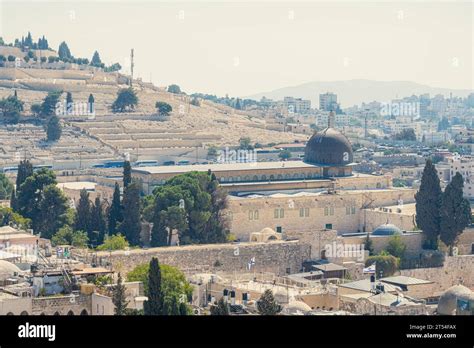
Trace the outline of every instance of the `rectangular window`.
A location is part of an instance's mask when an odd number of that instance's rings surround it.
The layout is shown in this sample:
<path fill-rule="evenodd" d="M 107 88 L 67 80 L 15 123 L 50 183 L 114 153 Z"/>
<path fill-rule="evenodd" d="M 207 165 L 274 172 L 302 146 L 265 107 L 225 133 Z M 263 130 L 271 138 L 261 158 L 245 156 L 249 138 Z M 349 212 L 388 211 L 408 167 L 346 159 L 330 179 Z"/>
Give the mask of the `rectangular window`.
<path fill-rule="evenodd" d="M 330 208 L 326 207 L 324 209 L 324 215 L 327 216 L 329 215 L 329 209 Z"/>
<path fill-rule="evenodd" d="M 260 211 L 256 210 L 254 212 L 254 220 L 258 220 L 259 218 L 259 212 Z"/>
<path fill-rule="evenodd" d="M 284 218 L 284 209 L 282 208 L 280 208 L 280 218 Z"/>
<path fill-rule="evenodd" d="M 333 225 L 331 224 L 326 224 L 325 227 L 327 229 L 332 229 L 333 227 Z"/>
<path fill-rule="evenodd" d="M 346 206 L 346 215 L 350 215 L 350 207 L 348 206 Z"/>
<path fill-rule="evenodd" d="M 253 220 L 253 216 L 254 218 L 253 213 L 253 212 L 251 209 L 249 212 L 249 220 Z"/>
<path fill-rule="evenodd" d="M 356 212 L 356 208 L 357 207 L 353 206 L 351 208 L 351 214 L 353 214 L 353 216 Z"/>
<path fill-rule="evenodd" d="M 304 217 L 304 208 L 300 208 L 299 211 L 299 215 L 300 217 Z"/>
<path fill-rule="evenodd" d="M 334 207 L 330 207 L 330 214 L 331 216 L 334 215 Z"/>
<path fill-rule="evenodd" d="M 274 212 L 274 218 L 279 218 L 279 209 L 275 209 Z"/>
<path fill-rule="evenodd" d="M 282 227 L 281 226 L 277 226 L 276 228 L 276 232 L 278 233 L 282 233 Z"/>
<path fill-rule="evenodd" d="M 309 208 L 305 208 L 304 211 L 305 209 L 305 217 L 309 217 Z"/>

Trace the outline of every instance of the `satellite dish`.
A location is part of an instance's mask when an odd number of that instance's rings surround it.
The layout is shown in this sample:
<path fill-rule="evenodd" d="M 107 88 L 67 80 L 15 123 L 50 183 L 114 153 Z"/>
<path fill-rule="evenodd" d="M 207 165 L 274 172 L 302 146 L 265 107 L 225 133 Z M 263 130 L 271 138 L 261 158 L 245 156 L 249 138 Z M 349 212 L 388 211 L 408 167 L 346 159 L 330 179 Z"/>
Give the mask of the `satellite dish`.
<path fill-rule="evenodd" d="M 75 297 L 72 295 L 69 300 L 70 303 L 75 303 Z"/>
<path fill-rule="evenodd" d="M 458 247 L 453 247 L 453 256 L 458 256 L 459 252 L 459 251 Z"/>

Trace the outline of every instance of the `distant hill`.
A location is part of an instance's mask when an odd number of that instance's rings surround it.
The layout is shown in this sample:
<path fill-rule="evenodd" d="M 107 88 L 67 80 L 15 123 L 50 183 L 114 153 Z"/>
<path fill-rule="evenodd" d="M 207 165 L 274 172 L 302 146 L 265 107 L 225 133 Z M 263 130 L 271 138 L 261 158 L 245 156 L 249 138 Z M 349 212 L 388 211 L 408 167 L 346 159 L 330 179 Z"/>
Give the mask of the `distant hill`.
<path fill-rule="evenodd" d="M 456 96 L 464 97 L 473 92 L 472 90 L 438 88 L 407 81 L 380 81 L 357 79 L 356 80 L 338 81 L 318 81 L 310 82 L 294 86 L 277 89 L 272 91 L 255 94 L 245 97 L 258 100 L 264 96 L 271 99 L 279 100 L 286 96 L 298 97 L 305 99 L 310 99 L 312 103 L 312 107 L 319 107 L 319 94 L 327 92 L 332 92 L 337 94 L 341 107 L 348 107 L 366 102 L 377 101 L 386 102 L 398 97 L 398 98 L 429 93 L 431 97 L 437 94 L 442 94 L 448 97 L 451 92 Z"/>

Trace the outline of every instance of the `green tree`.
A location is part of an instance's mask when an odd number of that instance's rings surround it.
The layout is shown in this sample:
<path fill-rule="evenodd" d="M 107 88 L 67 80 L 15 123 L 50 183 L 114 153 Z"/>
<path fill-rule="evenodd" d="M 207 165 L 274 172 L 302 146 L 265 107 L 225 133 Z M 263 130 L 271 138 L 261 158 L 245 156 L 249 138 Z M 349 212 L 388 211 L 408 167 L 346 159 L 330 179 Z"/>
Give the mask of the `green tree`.
<path fill-rule="evenodd" d="M 60 102 L 60 98 L 63 92 L 61 91 L 50 91 L 46 96 L 43 101 L 41 105 L 41 110 L 40 115 L 42 118 L 46 118 L 57 115 L 56 114 L 56 108 L 59 102 Z"/>
<path fill-rule="evenodd" d="M 11 198 L 12 193 L 13 189 L 14 189 L 12 184 L 8 178 L 2 173 L 0 173 L 0 200 L 6 200 L 10 198 Z"/>
<path fill-rule="evenodd" d="M 408 129 L 404 129 L 399 133 L 395 134 L 395 140 L 414 141 L 416 141 L 416 136 L 415 132 L 413 128 L 406 128 Z"/>
<path fill-rule="evenodd" d="M 223 296 L 215 305 L 211 306 L 210 311 L 211 315 L 216 316 L 230 315 L 229 314 L 229 307 L 227 303 L 225 302 Z"/>
<path fill-rule="evenodd" d="M 69 245 L 80 248 L 86 248 L 88 244 L 88 240 L 87 233 L 83 231 L 74 231 L 70 226 L 66 225 L 61 228 L 52 236 L 51 241 L 53 246 L 60 245 Z"/>
<path fill-rule="evenodd" d="M 128 304 L 128 302 L 126 298 L 125 287 L 122 282 L 122 277 L 119 271 L 118 276 L 118 278 L 116 286 L 114 286 L 113 290 L 112 301 L 114 305 L 114 311 L 115 315 L 125 315 L 126 313 L 126 308 Z"/>
<path fill-rule="evenodd" d="M 26 230 L 27 229 L 31 226 L 31 221 L 28 219 L 13 211 L 13 209 L 5 207 L 0 207 L 0 227 L 5 226 L 11 225 L 15 225 L 22 229 Z"/>
<path fill-rule="evenodd" d="M 91 226 L 90 228 L 92 232 L 93 237 L 92 244 L 95 246 L 102 244 L 104 240 L 106 232 L 106 220 L 105 218 L 103 204 L 99 196 L 97 196 L 94 203 L 91 208 Z"/>
<path fill-rule="evenodd" d="M 169 85 L 167 91 L 170 93 L 177 94 L 181 94 L 182 92 L 179 86 L 175 84 L 171 84 L 173 85 Z"/>
<path fill-rule="evenodd" d="M 41 237 L 49 239 L 66 223 L 66 215 L 68 208 L 68 199 L 58 187 L 54 184 L 45 187 L 44 191 L 38 206 L 39 213 L 36 218 L 36 232 L 40 233 Z"/>
<path fill-rule="evenodd" d="M 73 101 L 72 94 L 71 92 L 67 92 L 66 97 L 66 106 L 67 114 L 70 114 L 72 109 L 73 109 Z"/>
<path fill-rule="evenodd" d="M 123 89 L 122 89 L 118 92 L 116 100 L 113 102 L 112 107 L 112 111 L 115 112 L 123 112 L 127 111 L 134 110 L 138 103 L 138 98 L 134 90 L 130 87 L 129 88 Z"/>
<path fill-rule="evenodd" d="M 148 300 L 144 302 L 144 315 L 162 315 L 163 311 L 163 296 L 161 286 L 161 272 L 159 263 L 157 258 L 153 258 L 150 262 L 148 276 Z"/>
<path fill-rule="evenodd" d="M 370 256 L 374 255 L 374 251 L 373 242 L 370 238 L 369 233 L 367 233 L 366 238 L 364 242 L 364 250 L 370 251 L 369 252 L 369 256 Z"/>
<path fill-rule="evenodd" d="M 423 232 L 425 240 L 424 247 L 428 249 L 436 250 L 438 247 L 438 239 L 440 232 L 440 212 L 442 192 L 441 190 L 439 178 L 435 167 L 430 159 L 427 159 L 425 167 L 422 175 L 421 184 L 419 190 L 415 195 L 416 205 L 416 221 L 417 225 Z"/>
<path fill-rule="evenodd" d="M 128 187 L 128 186 L 132 181 L 131 171 L 131 167 L 130 160 L 129 162 L 128 160 L 124 162 L 123 171 L 123 182 L 124 188 Z"/>
<path fill-rule="evenodd" d="M 3 119 L 5 123 L 15 124 L 19 122 L 21 115 L 24 109 L 24 103 L 15 96 L 8 96 L 10 97 L 0 99 L 0 119 Z"/>
<path fill-rule="evenodd" d="M 74 230 L 79 231 L 85 231 L 87 234 L 90 241 L 94 239 L 92 234 L 91 223 L 91 206 L 89 196 L 89 194 L 85 188 L 80 191 L 80 197 L 76 209 L 76 213 L 74 223 Z"/>
<path fill-rule="evenodd" d="M 116 181 L 112 201 L 112 203 L 109 209 L 108 218 L 108 230 L 110 235 L 116 234 L 118 225 L 123 221 L 123 209 L 121 204 L 120 193 L 120 187 Z"/>
<path fill-rule="evenodd" d="M 47 140 L 50 141 L 56 141 L 60 139 L 62 132 L 62 128 L 59 119 L 56 115 L 54 115 L 49 118 L 46 129 L 47 136 Z"/>
<path fill-rule="evenodd" d="M 291 159 L 292 153 L 288 150 L 281 150 L 279 154 L 279 158 L 283 160 L 288 160 L 290 157 Z"/>
<path fill-rule="evenodd" d="M 58 51 L 59 58 L 62 60 L 67 59 L 71 59 L 72 57 L 71 53 L 67 44 L 63 41 L 59 46 Z"/>
<path fill-rule="evenodd" d="M 44 198 L 45 189 L 50 185 L 55 186 L 57 183 L 55 175 L 53 171 L 43 168 L 42 168 L 26 178 L 17 194 L 18 213 L 32 221 L 32 227 L 35 232 L 39 232 L 40 225 L 45 217 L 40 215 L 42 214 L 41 208 L 41 204 Z"/>
<path fill-rule="evenodd" d="M 95 100 L 93 94 L 90 94 L 88 98 L 88 109 L 90 110 L 88 110 L 90 114 L 94 113 L 94 106 Z"/>
<path fill-rule="evenodd" d="M 126 213 L 123 218 L 123 221 L 120 226 L 120 230 L 125 236 L 131 245 L 135 246 L 140 244 L 141 220 L 141 211 L 140 188 L 138 182 L 133 182 L 125 188 L 123 202 L 123 208 Z"/>
<path fill-rule="evenodd" d="M 173 177 L 162 186 L 154 190 L 155 200 L 152 235 L 151 241 L 153 246 L 169 245 L 171 239 L 169 233 L 176 229 L 178 233 L 180 244 L 207 243 L 222 243 L 227 241 L 228 232 L 223 212 L 226 206 L 227 198 L 226 193 L 220 188 L 217 180 L 212 173 L 204 173 L 193 172 Z"/>
<path fill-rule="evenodd" d="M 102 62 L 99 55 L 98 51 L 95 51 L 91 60 L 91 64 L 89 64 L 96 67 L 100 67 L 102 66 Z"/>
<path fill-rule="evenodd" d="M 257 302 L 257 309 L 261 316 L 262 315 L 275 315 L 281 312 L 282 308 L 276 301 L 271 290 L 267 289 L 265 291 Z"/>
<path fill-rule="evenodd" d="M 469 202 L 467 199 L 463 198 L 463 177 L 458 171 L 447 186 L 442 196 L 440 231 L 440 238 L 449 248 L 450 257 L 453 255 L 453 249 L 459 236 L 463 231 L 471 222 L 471 210 Z"/>
<path fill-rule="evenodd" d="M 41 113 L 42 109 L 41 104 L 32 104 L 30 109 L 33 116 L 38 117 L 42 114 Z"/>
<path fill-rule="evenodd" d="M 162 279 L 161 286 L 164 298 L 176 298 L 180 303 L 180 299 L 185 299 L 189 300 L 192 298 L 193 288 L 190 283 L 186 279 L 185 274 L 177 268 L 169 265 L 161 264 L 160 268 Z M 137 266 L 127 274 L 127 281 L 138 281 L 142 282 L 145 290 L 145 296 L 148 292 L 148 282 L 149 264 L 145 263 Z"/>
<path fill-rule="evenodd" d="M 21 186 L 29 176 L 33 175 L 33 167 L 30 161 L 25 159 L 26 160 L 21 160 L 19 165 L 18 166 L 18 170 L 17 174 L 16 183 L 17 190 L 18 190 L 22 187 Z"/>
<path fill-rule="evenodd" d="M 171 105 L 165 102 L 161 102 L 160 101 L 156 102 L 155 106 L 160 116 L 167 116 L 171 113 L 172 109 Z"/>
<path fill-rule="evenodd" d="M 377 276 L 380 276 L 381 273 L 383 277 L 387 277 L 392 275 L 398 270 L 400 261 L 398 258 L 385 252 L 381 252 L 379 255 L 369 256 L 365 263 L 366 267 L 376 264 L 376 268 Z"/>
<path fill-rule="evenodd" d="M 386 250 L 389 254 L 394 256 L 402 260 L 404 256 L 407 248 L 400 235 L 393 235 L 389 240 Z"/>
<path fill-rule="evenodd" d="M 253 148 L 252 144 L 251 143 L 251 139 L 248 137 L 244 137 L 239 140 L 240 145 L 240 149 L 247 150 L 252 150 Z"/>
<path fill-rule="evenodd" d="M 129 244 L 125 237 L 119 233 L 119 234 L 111 236 L 106 235 L 104 239 L 104 243 L 98 246 L 96 249 L 100 251 L 124 250 L 129 247 Z"/>

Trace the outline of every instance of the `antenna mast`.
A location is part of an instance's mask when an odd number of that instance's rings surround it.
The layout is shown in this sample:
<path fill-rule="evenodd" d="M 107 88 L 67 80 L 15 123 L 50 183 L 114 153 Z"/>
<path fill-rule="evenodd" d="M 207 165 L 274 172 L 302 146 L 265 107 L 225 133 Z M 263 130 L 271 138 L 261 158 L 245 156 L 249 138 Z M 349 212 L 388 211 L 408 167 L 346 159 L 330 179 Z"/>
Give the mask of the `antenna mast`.
<path fill-rule="evenodd" d="M 131 64 L 130 66 L 131 74 L 130 86 L 132 86 L 133 80 L 134 61 L 134 50 L 132 47 L 131 52 L 130 58 Z"/>

